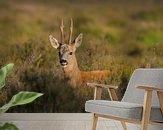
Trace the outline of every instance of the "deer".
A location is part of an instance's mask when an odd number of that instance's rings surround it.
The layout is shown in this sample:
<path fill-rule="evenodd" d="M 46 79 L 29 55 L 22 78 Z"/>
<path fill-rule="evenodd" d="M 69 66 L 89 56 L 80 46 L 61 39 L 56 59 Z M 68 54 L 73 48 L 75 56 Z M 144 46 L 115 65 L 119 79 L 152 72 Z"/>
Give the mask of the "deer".
<path fill-rule="evenodd" d="M 75 87 L 80 86 L 88 81 L 93 80 L 100 81 L 105 79 L 111 72 L 110 70 L 105 70 L 87 71 L 82 71 L 79 69 L 75 54 L 77 48 L 81 45 L 83 36 L 83 35 L 81 32 L 72 42 L 73 24 L 73 20 L 71 19 L 69 35 L 68 41 L 65 44 L 64 35 L 64 27 L 63 20 L 62 18 L 60 27 L 61 35 L 61 40 L 60 42 L 55 38 L 51 35 L 49 35 L 49 39 L 52 46 L 54 48 L 58 50 L 58 53 L 60 64 L 64 74 L 64 77 L 70 86 Z"/>

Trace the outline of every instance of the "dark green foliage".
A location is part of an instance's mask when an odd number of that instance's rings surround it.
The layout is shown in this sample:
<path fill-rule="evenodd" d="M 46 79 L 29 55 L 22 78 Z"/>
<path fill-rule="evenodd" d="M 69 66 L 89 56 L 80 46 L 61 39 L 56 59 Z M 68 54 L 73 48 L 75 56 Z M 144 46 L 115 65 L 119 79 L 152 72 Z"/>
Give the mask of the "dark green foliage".
<path fill-rule="evenodd" d="M 10 123 L 6 123 L 2 126 L 0 126 L 0 130 L 19 130 L 14 124 Z"/>

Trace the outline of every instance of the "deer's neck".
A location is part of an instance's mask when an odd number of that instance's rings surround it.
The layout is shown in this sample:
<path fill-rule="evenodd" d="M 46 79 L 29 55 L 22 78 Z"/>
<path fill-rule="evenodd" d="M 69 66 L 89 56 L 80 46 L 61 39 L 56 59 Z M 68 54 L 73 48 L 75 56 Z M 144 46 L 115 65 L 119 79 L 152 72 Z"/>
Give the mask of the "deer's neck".
<path fill-rule="evenodd" d="M 63 68 L 64 76 L 65 78 L 72 87 L 76 87 L 77 85 L 81 84 L 81 73 L 78 67 L 78 65 L 75 57 L 72 63 L 71 61 L 71 65 L 70 63 L 66 68 Z"/>

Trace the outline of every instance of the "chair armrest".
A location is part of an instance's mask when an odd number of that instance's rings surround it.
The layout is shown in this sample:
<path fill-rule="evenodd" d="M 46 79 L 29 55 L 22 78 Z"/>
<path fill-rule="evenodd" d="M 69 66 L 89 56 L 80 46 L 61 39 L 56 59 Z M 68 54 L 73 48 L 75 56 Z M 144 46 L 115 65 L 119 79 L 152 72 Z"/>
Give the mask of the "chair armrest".
<path fill-rule="evenodd" d="M 136 87 L 138 89 L 142 89 L 146 91 L 156 91 L 163 92 L 163 89 L 158 87 L 145 86 L 140 86 Z"/>
<path fill-rule="evenodd" d="M 103 84 L 91 83 L 87 83 L 87 86 L 93 87 L 97 87 L 109 89 L 117 89 L 119 87 L 117 86 L 109 85 Z"/>
<path fill-rule="evenodd" d="M 117 94 L 116 96 L 116 91 L 115 91 L 118 87 L 119 86 L 107 85 L 103 84 L 91 83 L 87 83 L 88 86 L 95 88 L 94 99 L 94 100 L 101 99 L 102 88 L 104 88 L 108 90 L 109 94 L 110 97 L 112 101 L 117 101 L 118 99 Z"/>

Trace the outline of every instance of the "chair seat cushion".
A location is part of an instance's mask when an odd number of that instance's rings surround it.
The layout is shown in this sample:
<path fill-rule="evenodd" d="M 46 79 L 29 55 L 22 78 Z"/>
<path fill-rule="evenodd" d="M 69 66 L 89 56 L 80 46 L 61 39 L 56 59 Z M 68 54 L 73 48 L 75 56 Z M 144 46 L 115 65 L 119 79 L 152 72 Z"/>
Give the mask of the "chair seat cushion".
<path fill-rule="evenodd" d="M 131 103 L 125 102 L 114 101 L 100 100 L 90 100 L 86 102 L 85 107 L 85 111 L 99 114 L 106 115 L 110 116 L 123 118 L 131 120 L 141 120 L 142 116 L 143 106 L 142 104 Z M 161 113 L 160 108 L 156 107 L 152 107 L 151 115 L 150 120 L 152 121 L 159 122 L 163 122 L 163 117 Z"/>

